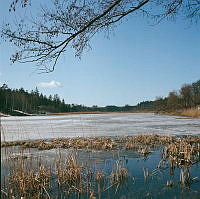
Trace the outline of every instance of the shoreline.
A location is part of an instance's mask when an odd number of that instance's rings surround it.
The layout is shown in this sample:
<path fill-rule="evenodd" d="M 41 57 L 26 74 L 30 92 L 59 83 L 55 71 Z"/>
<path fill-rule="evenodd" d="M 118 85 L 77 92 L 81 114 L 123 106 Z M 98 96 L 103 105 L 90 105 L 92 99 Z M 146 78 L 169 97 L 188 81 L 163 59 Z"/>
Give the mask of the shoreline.
<path fill-rule="evenodd" d="M 4 114 L 0 112 L 0 117 L 8 117 L 12 115 Z"/>
<path fill-rule="evenodd" d="M 45 115 L 69 115 L 84 114 L 117 114 L 132 113 L 155 113 L 152 111 L 130 111 L 124 112 L 126 111 L 118 112 L 106 112 L 98 111 L 95 111 L 91 112 L 72 112 L 56 113 L 49 113 Z"/>
<path fill-rule="evenodd" d="M 156 114 L 160 114 L 172 116 L 180 116 L 184 118 L 185 116 L 186 120 L 188 117 L 188 119 L 191 118 L 189 119 L 196 118 L 200 118 L 200 110 L 194 109 L 180 109 L 182 110 L 167 111 L 158 111 L 154 112 Z"/>
<path fill-rule="evenodd" d="M 54 116 L 71 115 L 88 114 L 122 114 L 139 113 L 149 113 L 161 115 L 175 116 L 179 116 L 181 117 L 190 119 L 195 118 L 200 118 L 200 110 L 194 109 L 181 109 L 183 110 L 165 111 L 138 111 L 140 110 L 133 111 L 109 112 L 96 111 L 88 112 L 66 112 L 56 113 L 38 114 L 34 114 L 30 116 Z M 21 115 L 23 116 L 13 115 L 5 114 L 0 112 L 0 117 L 9 117 L 13 116 L 18 117 L 26 117 L 30 115 Z"/>
<path fill-rule="evenodd" d="M 0 113 L 0 117 L 9 117 L 13 116 L 18 117 L 36 116 L 52 116 L 56 115 L 54 116 L 59 115 L 72 115 L 87 114 L 123 114 L 128 113 L 126 114 L 131 113 L 155 113 L 152 111 L 130 111 L 124 112 L 126 111 L 120 112 L 106 112 L 98 111 L 95 111 L 91 112 L 69 112 L 53 113 L 41 114 L 25 115 L 21 116 L 15 115 L 11 115 Z"/>

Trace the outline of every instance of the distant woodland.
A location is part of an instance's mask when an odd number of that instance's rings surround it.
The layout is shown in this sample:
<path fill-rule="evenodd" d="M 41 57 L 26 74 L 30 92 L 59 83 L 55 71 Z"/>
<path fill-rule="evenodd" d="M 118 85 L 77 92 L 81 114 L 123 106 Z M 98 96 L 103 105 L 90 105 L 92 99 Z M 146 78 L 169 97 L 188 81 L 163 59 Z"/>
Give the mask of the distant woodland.
<path fill-rule="evenodd" d="M 47 96 L 40 93 L 38 89 L 32 90 L 31 92 L 27 91 L 22 88 L 18 89 L 11 89 L 4 83 L 0 88 L 0 112 L 5 113 L 3 114 L 17 115 L 16 110 L 21 111 L 32 114 L 60 113 L 65 112 L 94 112 L 98 111 L 105 112 L 119 112 L 142 111 L 172 111 L 181 109 L 185 109 L 200 106 L 200 80 L 199 80 L 191 84 L 186 84 L 181 87 L 178 91 L 170 91 L 167 97 L 158 97 L 153 101 L 145 101 L 140 103 L 135 106 L 126 105 L 124 106 L 118 106 L 110 105 L 112 106 L 99 107 L 95 105 L 91 107 L 75 104 L 68 104 L 56 94 Z"/>
<path fill-rule="evenodd" d="M 152 101 L 146 101 L 142 102 L 137 105 L 137 109 L 142 110 L 164 111 L 173 111 L 183 109 L 196 108 L 194 107 L 200 106 L 200 80 L 197 81 L 191 84 L 185 84 L 177 91 L 173 91 L 169 92 L 168 96 L 163 98 L 164 97 L 156 97 L 156 100 Z"/>
<path fill-rule="evenodd" d="M 95 105 L 91 107 L 88 107 L 83 105 L 73 104 L 69 104 L 65 103 L 64 99 L 60 99 L 60 97 L 56 94 L 52 96 L 52 95 L 47 96 L 40 93 L 38 89 L 33 90 L 30 92 L 26 91 L 22 88 L 18 89 L 13 89 L 9 88 L 6 84 L 2 84 L 4 85 L 0 87 L 0 112 L 7 114 L 14 115 L 18 115 L 18 114 L 15 110 L 21 111 L 32 114 L 58 113 L 67 112 L 90 112 L 101 111 L 105 112 L 124 111 L 130 111 L 136 108 L 133 106 L 126 105 L 122 107 L 113 106 L 99 107 Z"/>

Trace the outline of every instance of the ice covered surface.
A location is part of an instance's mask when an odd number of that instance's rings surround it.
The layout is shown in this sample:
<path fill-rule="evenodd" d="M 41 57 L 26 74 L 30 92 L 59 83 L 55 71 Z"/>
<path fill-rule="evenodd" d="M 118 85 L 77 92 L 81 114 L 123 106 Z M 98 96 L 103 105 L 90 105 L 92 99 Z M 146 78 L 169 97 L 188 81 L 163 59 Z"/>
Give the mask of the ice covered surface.
<path fill-rule="evenodd" d="M 78 136 L 82 137 L 89 136 L 110 136 L 133 135 L 141 134 L 154 133 L 172 135 L 200 135 L 200 119 L 181 119 L 181 117 L 174 116 L 160 115 L 156 115 L 149 113 L 122 113 L 116 114 L 84 114 L 57 116 L 37 116 L 15 117 L 8 117 L 2 118 L 2 126 L 1 141 L 14 141 L 18 140 L 39 139 L 47 138 L 70 137 L 74 137 Z"/>

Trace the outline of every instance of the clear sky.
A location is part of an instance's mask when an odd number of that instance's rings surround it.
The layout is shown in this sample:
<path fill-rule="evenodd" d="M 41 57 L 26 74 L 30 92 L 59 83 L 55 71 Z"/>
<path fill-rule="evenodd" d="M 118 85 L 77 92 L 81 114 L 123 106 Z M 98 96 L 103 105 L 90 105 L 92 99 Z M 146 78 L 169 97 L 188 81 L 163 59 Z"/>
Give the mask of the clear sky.
<path fill-rule="evenodd" d="M 200 79 L 200 23 L 191 25 L 186 21 L 178 19 L 176 22 L 164 21 L 157 25 L 153 26 L 148 23 L 146 18 L 138 17 L 133 16 L 116 28 L 114 34 L 111 35 L 109 40 L 105 38 L 103 33 L 97 34 L 91 41 L 92 50 L 85 52 L 80 60 L 74 57 L 73 52 L 70 51 L 61 58 L 53 73 L 43 74 L 38 74 L 34 64 L 18 64 L 10 65 L 9 57 L 15 48 L 9 43 L 0 42 L 0 84 L 5 83 L 12 88 L 18 88 L 22 87 L 30 91 L 37 86 L 40 92 L 47 95 L 56 93 L 68 103 L 82 104 L 90 106 L 93 105 L 103 106 L 108 105 L 135 105 L 140 102 L 146 100 L 153 100 L 158 96 L 166 97 L 170 91 L 177 90 L 185 83 L 191 83 Z M 9 19 L 8 10 L 8 2 L 0 0 L 0 23 L 4 20 Z"/>

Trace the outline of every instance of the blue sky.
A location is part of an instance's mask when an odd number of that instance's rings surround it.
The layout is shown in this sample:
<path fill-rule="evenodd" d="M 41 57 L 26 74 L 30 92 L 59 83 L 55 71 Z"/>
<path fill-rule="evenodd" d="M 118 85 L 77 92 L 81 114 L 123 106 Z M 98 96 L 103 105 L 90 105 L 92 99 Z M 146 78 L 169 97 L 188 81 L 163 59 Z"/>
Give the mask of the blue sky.
<path fill-rule="evenodd" d="M 80 60 L 75 58 L 71 50 L 60 59 L 53 73 L 45 74 L 38 74 L 34 64 L 18 64 L 10 65 L 9 57 L 15 48 L 8 43 L 0 42 L 0 84 L 5 83 L 12 88 L 18 88 L 22 87 L 28 90 L 35 89 L 36 85 L 41 92 L 47 95 L 56 93 L 68 103 L 82 104 L 90 106 L 93 105 L 103 106 L 108 105 L 123 105 L 127 104 L 134 105 L 145 100 L 153 100 L 158 96 L 167 96 L 170 91 L 179 89 L 185 83 L 191 83 L 200 79 L 200 29 L 199 24 L 190 25 L 189 22 L 178 19 L 176 22 L 164 21 L 157 25 L 153 26 L 148 23 L 146 18 L 138 17 L 130 17 L 129 20 L 117 27 L 109 40 L 105 38 L 103 33 L 97 34 L 91 41 L 92 50 L 85 52 Z M 8 9 L 8 3 L 2 0 L 0 0 L 0 15 L 1 21 L 9 18 L 7 11 Z"/>

